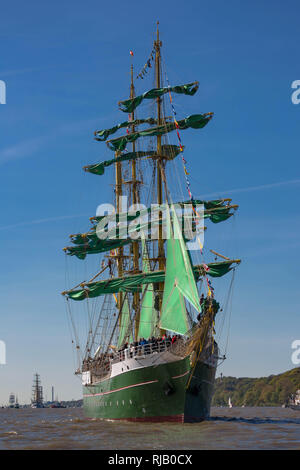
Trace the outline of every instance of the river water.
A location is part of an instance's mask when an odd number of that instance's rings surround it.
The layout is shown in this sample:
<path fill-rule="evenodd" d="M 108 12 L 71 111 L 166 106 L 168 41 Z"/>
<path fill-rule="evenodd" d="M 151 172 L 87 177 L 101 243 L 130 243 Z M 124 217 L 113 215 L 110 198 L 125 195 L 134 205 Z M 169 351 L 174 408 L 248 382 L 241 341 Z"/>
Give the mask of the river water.
<path fill-rule="evenodd" d="M 181 424 L 169 423 L 163 424 L 143 423 L 107 422 L 85 419 L 82 409 L 0 409 L 0 449 L 96 449 L 119 450 L 173 450 L 214 449 L 300 449 L 300 411 L 274 407 L 247 407 L 243 408 L 212 408 L 210 420 L 195 424 Z"/>

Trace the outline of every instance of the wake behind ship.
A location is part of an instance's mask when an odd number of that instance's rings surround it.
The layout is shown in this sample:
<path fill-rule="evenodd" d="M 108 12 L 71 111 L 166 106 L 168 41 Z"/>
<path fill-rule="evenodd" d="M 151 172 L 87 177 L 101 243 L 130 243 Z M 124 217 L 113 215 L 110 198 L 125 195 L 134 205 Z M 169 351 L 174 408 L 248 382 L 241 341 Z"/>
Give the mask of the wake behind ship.
<path fill-rule="evenodd" d="M 198 82 L 170 86 L 161 55 L 162 45 L 157 27 L 156 39 L 148 61 L 134 80 L 133 65 L 131 69 L 130 98 L 119 102 L 119 109 L 128 115 L 128 120 L 111 128 L 94 132 L 96 141 L 106 141 L 108 148 L 114 152 L 114 158 L 84 167 L 84 171 L 102 176 L 110 165 L 115 167 L 115 207 L 110 212 L 105 205 L 91 218 L 92 226 L 88 232 L 71 235 L 72 245 L 64 248 L 66 255 L 76 257 L 81 260 L 100 254 L 99 270 L 89 279 L 63 292 L 70 318 L 78 364 L 76 373 L 82 378 L 84 409 L 88 417 L 116 420 L 193 422 L 209 418 L 216 370 L 220 353 L 214 337 L 215 317 L 221 309 L 215 295 L 212 279 L 234 271 L 240 260 L 232 259 L 211 250 L 217 256 L 213 262 L 207 262 L 203 239 L 205 229 L 204 220 L 215 224 L 229 219 L 238 206 L 232 204 L 231 199 L 199 200 L 193 197 L 181 131 L 189 128 L 200 129 L 205 127 L 213 117 L 213 113 L 196 114 L 178 121 L 173 98 L 176 94 L 194 96 L 199 86 Z M 148 72 L 154 72 L 155 88 L 136 96 L 135 81 L 146 81 Z M 138 110 L 144 110 L 149 103 L 149 117 L 138 117 Z M 85 305 L 86 317 L 73 311 L 79 305 Z M 109 138 L 122 128 L 127 130 L 119 138 Z M 177 143 L 171 143 L 169 139 L 174 130 Z M 88 331 L 83 341 L 79 338 L 83 330 Z M 179 193 L 184 195 L 181 199 L 172 199 Z M 87 321 L 84 327 L 83 318 Z"/>

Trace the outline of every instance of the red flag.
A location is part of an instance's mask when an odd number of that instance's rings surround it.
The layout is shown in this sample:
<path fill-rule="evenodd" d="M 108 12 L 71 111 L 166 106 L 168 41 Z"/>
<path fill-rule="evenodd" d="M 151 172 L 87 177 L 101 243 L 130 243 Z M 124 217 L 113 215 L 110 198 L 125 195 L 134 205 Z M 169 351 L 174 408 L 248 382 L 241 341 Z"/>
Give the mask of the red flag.
<path fill-rule="evenodd" d="M 130 50 L 130 55 L 133 56 L 134 55 L 132 50 Z"/>

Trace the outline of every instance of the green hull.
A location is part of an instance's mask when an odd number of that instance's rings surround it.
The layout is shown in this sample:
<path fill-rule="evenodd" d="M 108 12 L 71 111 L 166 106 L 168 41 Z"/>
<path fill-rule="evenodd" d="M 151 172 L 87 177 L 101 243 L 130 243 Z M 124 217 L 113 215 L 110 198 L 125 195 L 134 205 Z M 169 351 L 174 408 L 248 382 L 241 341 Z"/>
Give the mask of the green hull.
<path fill-rule="evenodd" d="M 85 413 L 88 417 L 115 420 L 150 421 L 164 421 L 187 422 L 200 421 L 209 417 L 216 369 L 202 362 L 198 362 L 193 372 L 193 376 L 190 381 L 191 367 L 189 357 L 177 361 L 131 370 L 96 384 L 83 386 L 83 400 Z"/>

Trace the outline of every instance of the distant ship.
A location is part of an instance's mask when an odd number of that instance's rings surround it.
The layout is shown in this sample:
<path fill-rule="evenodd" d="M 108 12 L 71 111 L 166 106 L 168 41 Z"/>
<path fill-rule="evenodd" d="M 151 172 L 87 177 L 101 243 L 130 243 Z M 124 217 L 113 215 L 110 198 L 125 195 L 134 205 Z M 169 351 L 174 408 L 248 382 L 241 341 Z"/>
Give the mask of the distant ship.
<path fill-rule="evenodd" d="M 9 396 L 9 408 L 15 408 L 15 402 L 16 402 L 14 393 L 11 393 Z"/>
<path fill-rule="evenodd" d="M 43 390 L 41 385 L 40 378 L 39 374 L 35 374 L 34 377 L 33 385 L 32 390 L 32 394 L 31 407 L 34 408 L 44 408 L 43 399 Z"/>
<path fill-rule="evenodd" d="M 59 402 L 55 402 L 57 403 L 52 403 L 50 406 L 50 408 L 66 408 L 66 406 Z"/>

